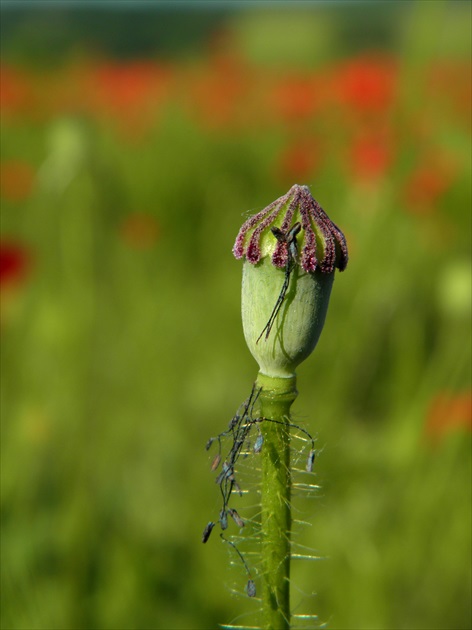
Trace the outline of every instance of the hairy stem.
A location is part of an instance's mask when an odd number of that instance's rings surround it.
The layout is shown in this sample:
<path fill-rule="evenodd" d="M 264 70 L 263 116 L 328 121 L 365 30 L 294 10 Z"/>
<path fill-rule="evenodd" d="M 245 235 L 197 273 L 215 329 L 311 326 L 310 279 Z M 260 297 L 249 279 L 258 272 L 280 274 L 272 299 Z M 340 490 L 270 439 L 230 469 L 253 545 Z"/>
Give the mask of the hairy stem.
<path fill-rule="evenodd" d="M 276 422 L 263 422 L 261 427 L 264 437 L 264 446 L 261 452 L 262 460 L 261 513 L 262 549 L 262 627 L 266 630 L 285 630 L 290 628 L 290 548 L 291 514 L 290 432 L 288 424 L 290 415 L 290 408 L 297 395 L 295 376 L 288 378 L 270 377 L 259 373 L 256 384 L 263 389 L 259 397 L 262 417 Z"/>

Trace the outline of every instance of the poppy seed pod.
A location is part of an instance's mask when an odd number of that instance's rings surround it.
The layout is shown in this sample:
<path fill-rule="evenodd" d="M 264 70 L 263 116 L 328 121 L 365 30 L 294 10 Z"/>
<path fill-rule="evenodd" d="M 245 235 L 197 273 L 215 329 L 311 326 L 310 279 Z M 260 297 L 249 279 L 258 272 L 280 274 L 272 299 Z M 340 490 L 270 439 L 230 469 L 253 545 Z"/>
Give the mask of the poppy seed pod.
<path fill-rule="evenodd" d="M 312 196 L 307 186 L 294 185 L 286 194 L 246 221 L 240 229 L 232 252 L 238 260 L 244 257 L 242 289 L 242 317 L 244 333 L 247 345 L 259 365 L 261 373 L 271 377 L 294 377 L 296 367 L 311 354 L 321 334 L 328 307 L 335 269 L 342 271 L 346 268 L 348 257 L 346 240 L 342 232 L 330 219 Z"/>

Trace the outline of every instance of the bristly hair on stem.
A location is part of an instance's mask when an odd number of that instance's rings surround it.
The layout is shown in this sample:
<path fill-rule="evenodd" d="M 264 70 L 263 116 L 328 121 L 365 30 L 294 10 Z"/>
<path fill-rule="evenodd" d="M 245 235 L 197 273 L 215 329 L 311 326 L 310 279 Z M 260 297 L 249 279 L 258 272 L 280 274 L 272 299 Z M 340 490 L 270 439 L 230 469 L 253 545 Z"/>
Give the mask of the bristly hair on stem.
<path fill-rule="evenodd" d="M 256 597 L 256 580 L 262 580 L 261 593 L 274 590 L 276 599 L 282 601 L 283 614 L 275 614 L 278 619 L 290 619 L 289 601 L 286 580 L 278 577 L 279 587 L 272 586 L 272 576 L 280 574 L 280 566 L 286 566 L 292 556 L 289 531 L 291 521 L 290 510 L 291 480 L 289 449 L 279 445 L 280 437 L 288 447 L 290 440 L 290 432 L 294 431 L 301 436 L 309 451 L 305 456 L 305 467 L 307 471 L 313 466 L 315 447 L 314 439 L 307 430 L 290 420 L 289 407 L 296 394 L 293 383 L 292 390 L 275 405 L 280 407 L 276 414 L 271 396 L 263 403 L 267 395 L 260 383 L 255 382 L 250 394 L 231 419 L 226 430 L 207 441 L 205 449 L 209 450 L 214 443 L 218 443 L 218 452 L 211 462 L 219 461 L 217 465 L 211 465 L 212 472 L 218 473 L 215 480 L 219 486 L 222 498 L 222 503 L 218 518 L 209 522 L 204 529 L 201 542 L 207 543 L 216 524 L 220 524 L 222 540 L 230 545 L 239 558 L 248 576 L 246 592 L 250 598 Z M 229 525 L 228 516 L 240 530 L 240 539 L 247 522 L 233 506 L 234 496 L 241 496 L 243 491 L 237 479 L 240 460 L 244 460 L 246 468 L 252 456 L 262 463 L 261 520 L 257 519 L 258 524 L 251 519 L 251 531 L 261 540 L 261 565 L 254 573 L 236 541 L 223 535 Z M 285 526 L 274 519 L 271 505 L 273 501 L 282 502 L 286 515 Z M 274 550 L 269 550 L 272 544 L 278 551 L 278 560 L 274 561 L 279 569 L 263 560 L 268 549 L 270 557 L 274 558 Z M 265 615 L 270 617 L 269 628 L 274 622 L 274 614 L 266 610 Z M 261 415 L 263 410 L 267 411 L 266 416 Z M 286 496 L 282 500 L 282 491 Z"/>

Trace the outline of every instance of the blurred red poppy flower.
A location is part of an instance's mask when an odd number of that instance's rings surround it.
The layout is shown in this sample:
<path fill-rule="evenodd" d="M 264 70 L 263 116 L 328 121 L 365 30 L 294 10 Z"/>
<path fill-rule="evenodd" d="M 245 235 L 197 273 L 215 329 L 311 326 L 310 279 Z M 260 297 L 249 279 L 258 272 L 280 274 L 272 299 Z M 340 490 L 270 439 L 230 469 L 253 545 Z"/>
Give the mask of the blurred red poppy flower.
<path fill-rule="evenodd" d="M 392 163 L 393 155 L 393 148 L 392 143 L 389 138 L 380 134 L 369 134 L 362 135 L 353 140 L 349 153 L 349 164 L 350 170 L 355 179 L 366 181 L 377 180 L 385 175 Z"/>
<path fill-rule="evenodd" d="M 448 160 L 444 157 L 427 156 L 411 173 L 407 179 L 405 186 L 405 199 L 407 204 L 407 208 L 411 213 L 421 215 L 430 214 L 434 209 L 436 203 L 450 187 L 454 180 L 455 172 L 455 166 L 452 160 Z"/>
<path fill-rule="evenodd" d="M 0 67 L 0 108 L 2 115 L 11 114 L 24 113 L 30 111 L 33 107 L 33 89 L 28 75 L 23 71 L 1 64 Z"/>
<path fill-rule="evenodd" d="M 311 74 L 306 76 L 289 75 L 278 81 L 268 93 L 268 111 L 274 113 L 277 117 L 287 122 L 298 122 L 303 119 L 311 118 L 316 112 L 321 101 L 322 81 L 316 76 Z"/>
<path fill-rule="evenodd" d="M 280 154 L 277 161 L 277 174 L 290 182 L 301 180 L 309 180 L 319 167 L 321 160 L 321 151 L 320 147 L 313 139 L 307 138 L 301 138 L 293 141 L 285 147 Z"/>
<path fill-rule="evenodd" d="M 0 164 L 0 193 L 1 197 L 8 201 L 17 202 L 23 201 L 29 197 L 33 189 L 35 178 L 35 172 L 32 166 L 26 162 L 15 160 L 3 161 Z"/>
<path fill-rule="evenodd" d="M 195 76 L 189 76 L 186 82 L 185 95 L 187 108 L 191 115 L 195 115 L 208 128 L 234 128 L 246 123 L 251 120 L 252 104 L 252 75 L 244 63 L 236 57 L 230 55 L 222 54 L 213 56 L 211 61 L 205 69 L 197 72 Z"/>
<path fill-rule="evenodd" d="M 339 103 L 358 113 L 384 113 L 392 106 L 395 100 L 397 88 L 397 75 L 396 64 L 391 58 L 367 56 L 349 60 L 335 68 L 331 77 L 332 91 Z"/>
<path fill-rule="evenodd" d="M 0 243 L 0 286 L 2 289 L 8 286 L 16 286 L 22 283 L 28 274 L 31 259 L 29 251 L 23 246 L 15 242 L 2 240 Z"/>
<path fill-rule="evenodd" d="M 427 83 L 428 96 L 435 104 L 442 103 L 450 107 L 452 115 L 458 115 L 463 122 L 470 128 L 471 124 L 472 87 L 471 70 L 471 65 L 470 61 L 465 62 L 456 60 L 451 60 L 447 61 L 436 62 L 428 72 Z"/>
<path fill-rule="evenodd" d="M 127 216 L 121 224 L 120 229 L 120 234 L 124 242 L 129 246 L 136 249 L 148 249 L 154 246 L 158 239 L 160 231 L 159 226 L 154 216 L 144 213 L 134 213 Z"/>
<path fill-rule="evenodd" d="M 172 69 L 168 66 L 160 65 L 152 61 L 136 61 L 126 63 L 106 62 L 91 68 L 82 78 L 84 84 L 85 94 L 84 99 L 91 110 L 96 114 L 106 116 L 110 115 L 121 123 L 137 130 L 144 125 L 151 123 L 156 115 L 160 106 L 167 96 L 172 78 Z"/>
<path fill-rule="evenodd" d="M 425 428 L 426 437 L 430 440 L 436 443 L 440 441 L 449 433 L 459 430 L 472 431 L 472 392 L 468 391 L 460 394 L 442 393 L 438 395 L 432 400 L 427 413 Z"/>

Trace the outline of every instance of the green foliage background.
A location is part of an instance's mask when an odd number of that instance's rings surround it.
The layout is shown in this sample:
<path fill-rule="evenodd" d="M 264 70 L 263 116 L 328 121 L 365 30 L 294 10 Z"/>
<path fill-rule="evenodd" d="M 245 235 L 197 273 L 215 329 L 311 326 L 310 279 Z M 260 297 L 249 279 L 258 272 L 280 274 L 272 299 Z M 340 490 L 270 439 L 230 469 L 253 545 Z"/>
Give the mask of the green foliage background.
<path fill-rule="evenodd" d="M 2 238 L 23 243 L 32 254 L 31 273 L 20 288 L 2 293 L 1 371 L 2 459 L 2 629 L 208 629 L 251 610 L 251 603 L 231 596 L 228 588 L 241 579 L 237 569 L 229 569 L 228 551 L 215 537 L 204 547 L 200 541 L 202 529 L 218 507 L 218 495 L 204 447 L 207 437 L 221 431 L 250 390 L 257 369 L 244 344 L 239 315 L 241 266 L 230 253 L 244 213 L 259 210 L 291 186 L 275 167 L 288 133 L 285 126 L 248 125 L 243 132 L 230 126 L 207 128 L 190 116 L 183 97 L 170 100 L 143 137 L 132 141 L 109 120 L 59 110 L 47 118 L 1 116 L 2 161 L 22 160 L 34 165 L 38 180 L 31 195 L 19 202 L 2 197 Z M 343 159 L 346 139 L 332 121 L 326 129 L 328 152 L 324 166 L 305 182 L 330 216 L 347 234 L 352 259 L 345 273 L 337 275 L 326 326 L 314 355 L 300 368 L 296 417 L 318 436 L 317 479 L 323 490 L 304 515 L 314 526 L 301 532 L 302 541 L 326 559 L 296 568 L 294 603 L 316 612 L 331 628 L 466 629 L 471 625 L 471 427 L 453 425 L 451 408 L 443 411 L 440 437 L 428 434 L 428 421 L 440 396 L 470 396 L 470 127 L 440 101 L 428 101 L 425 71 L 445 60 L 460 64 L 470 61 L 470 4 L 422 2 L 387 15 L 379 11 L 366 23 L 364 7 L 286 9 L 283 17 L 270 5 L 257 11 L 185 12 L 170 22 L 172 47 L 144 52 L 189 67 L 208 63 L 207 34 L 224 24 L 250 65 L 270 73 L 322 67 L 380 45 L 399 62 L 401 79 L 395 123 L 398 156 L 383 179 L 370 186 L 350 179 Z M 456 156 L 455 180 L 427 213 L 409 212 L 400 193 L 409 173 L 426 152 L 411 132 L 425 118 L 433 122 L 425 149 Z M 57 56 L 28 54 L 27 14 L 5 39 L 3 61 L 41 73 L 50 66 L 63 68 Z M 149 247 L 132 247 L 123 235 L 123 222 L 136 211 L 153 217 L 159 234 Z M 68 63 L 93 45 L 79 31 L 59 46 Z M 299 123 L 308 132 L 326 124 L 317 120 Z M 189 30 L 195 35 L 180 44 L 178 37 Z M 190 28 L 196 13 L 201 30 Z M 152 15 L 162 25 L 165 13 Z"/>

